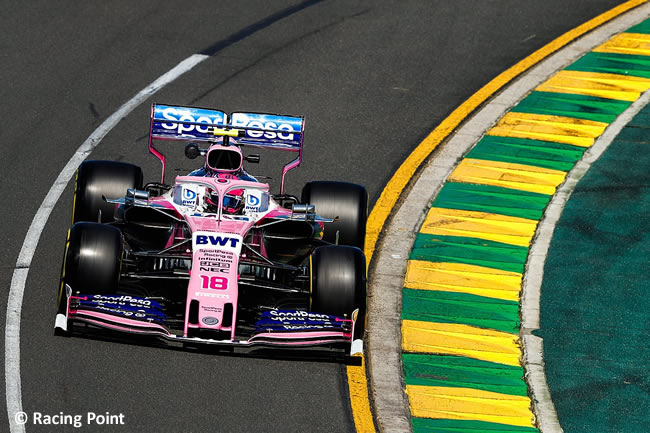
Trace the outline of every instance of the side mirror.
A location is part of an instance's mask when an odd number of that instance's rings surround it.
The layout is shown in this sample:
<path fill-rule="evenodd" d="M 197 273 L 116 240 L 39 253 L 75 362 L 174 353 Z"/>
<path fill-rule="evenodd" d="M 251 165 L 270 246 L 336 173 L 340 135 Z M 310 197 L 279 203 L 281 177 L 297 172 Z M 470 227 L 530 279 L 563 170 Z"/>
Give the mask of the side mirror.
<path fill-rule="evenodd" d="M 186 157 L 190 159 L 194 159 L 201 155 L 201 151 L 196 143 L 188 143 L 185 148 L 184 152 Z"/>
<path fill-rule="evenodd" d="M 292 216 L 297 215 L 304 215 L 304 220 L 308 222 L 314 222 L 316 214 L 315 213 L 315 205 L 311 204 L 300 204 L 294 203 L 292 206 Z"/>
<path fill-rule="evenodd" d="M 252 163 L 259 163 L 260 161 L 260 155 L 258 154 L 250 154 L 252 155 L 245 156 L 244 159 L 246 161 Z"/>
<path fill-rule="evenodd" d="M 134 205 L 136 200 L 143 201 L 148 201 L 150 197 L 150 193 L 145 190 L 139 190 L 132 188 L 128 188 L 125 197 L 125 204 Z"/>

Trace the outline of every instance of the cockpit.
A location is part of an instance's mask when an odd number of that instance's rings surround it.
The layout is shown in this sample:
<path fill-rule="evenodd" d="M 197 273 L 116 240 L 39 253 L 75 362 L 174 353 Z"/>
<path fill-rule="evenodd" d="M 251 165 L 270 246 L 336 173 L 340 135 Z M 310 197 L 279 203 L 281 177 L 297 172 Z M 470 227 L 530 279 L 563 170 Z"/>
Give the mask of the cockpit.
<path fill-rule="evenodd" d="M 184 177 L 178 179 L 173 191 L 173 201 L 183 214 L 203 214 L 203 216 L 212 216 L 224 219 L 241 219 L 237 217 L 256 217 L 270 210 L 271 202 L 268 190 L 268 185 L 254 182 L 236 182 L 227 179 L 211 178 Z"/>

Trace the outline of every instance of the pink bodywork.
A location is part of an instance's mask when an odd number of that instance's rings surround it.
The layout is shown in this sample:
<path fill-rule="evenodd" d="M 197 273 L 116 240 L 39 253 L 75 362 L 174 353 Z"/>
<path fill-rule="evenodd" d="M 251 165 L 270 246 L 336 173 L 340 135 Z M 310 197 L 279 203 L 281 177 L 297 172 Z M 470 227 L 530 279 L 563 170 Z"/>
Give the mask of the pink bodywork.
<path fill-rule="evenodd" d="M 220 200 L 217 218 L 211 217 L 186 215 L 185 218 L 193 234 L 193 265 L 187 292 L 186 315 L 184 335 L 188 336 L 188 328 L 204 328 L 223 331 L 230 331 L 231 339 L 235 339 L 235 326 L 237 313 L 239 252 L 242 247 L 243 239 L 252 226 L 257 222 L 252 217 L 247 221 L 238 220 L 228 221 L 221 218 L 223 210 L 223 200 Z M 224 197 L 225 193 L 235 185 L 260 187 L 264 185 L 263 190 L 268 191 L 268 185 L 234 180 L 211 178 L 200 178 L 204 182 L 209 183 L 214 190 L 218 192 L 219 197 Z M 225 242 L 222 246 L 209 244 L 204 247 L 199 246 L 196 242 L 196 233 L 208 233 L 221 235 L 220 240 Z M 192 301 L 199 303 L 197 324 L 190 324 L 188 320 Z M 231 325 L 223 326 L 223 317 L 226 305 L 230 303 L 232 314 Z M 197 179 L 177 178 L 179 182 Z M 237 234 L 238 238 L 228 236 L 228 234 Z M 217 239 L 209 235 L 205 235 L 210 239 Z"/>
<path fill-rule="evenodd" d="M 244 238 L 253 225 L 266 218 L 291 214 L 290 210 L 280 207 L 270 210 L 260 218 L 230 216 L 223 211 L 223 199 L 219 200 L 217 214 L 182 212 L 179 206 L 164 197 L 157 197 L 150 200 L 152 204 L 175 210 L 188 224 L 192 233 L 192 268 L 187 290 L 185 321 L 183 336 L 177 336 L 161 324 L 149 323 L 96 311 L 70 308 L 70 301 L 74 296 L 68 298 L 68 316 L 99 326 L 119 331 L 159 336 L 169 339 L 181 340 L 188 339 L 188 330 L 194 328 L 230 332 L 230 343 L 235 343 L 238 295 L 238 269 L 240 253 L 245 257 L 246 252 L 241 250 Z M 319 331 L 275 333 L 268 332 L 255 334 L 247 341 L 236 342 L 241 345 L 269 344 L 283 346 L 310 346 L 352 340 L 352 333 L 343 333 L 330 330 Z M 204 177 L 182 176 L 176 178 L 176 184 L 195 184 L 207 186 L 217 192 L 220 198 L 232 190 L 251 188 L 268 193 L 268 184 L 231 179 Z M 185 238 L 181 230 L 175 230 L 166 245 L 170 246 Z M 192 301 L 198 302 L 198 319 L 196 323 L 189 323 Z M 222 325 L 227 304 L 232 304 L 232 319 L 227 326 Z M 208 242 L 201 244 L 197 236 L 203 236 Z M 341 319 L 352 324 L 354 330 L 354 320 Z M 229 343 L 225 341 L 210 340 L 214 343 Z"/>

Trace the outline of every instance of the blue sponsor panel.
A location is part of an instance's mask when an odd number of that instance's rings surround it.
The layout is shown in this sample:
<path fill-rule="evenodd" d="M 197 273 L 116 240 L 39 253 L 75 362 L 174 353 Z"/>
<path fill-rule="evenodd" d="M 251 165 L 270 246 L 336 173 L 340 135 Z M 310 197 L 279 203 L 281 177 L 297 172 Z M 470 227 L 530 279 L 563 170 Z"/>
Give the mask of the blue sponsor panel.
<path fill-rule="evenodd" d="M 304 119 L 300 117 L 270 114 L 235 112 L 229 116 L 223 111 L 203 108 L 154 104 L 152 108 L 153 121 L 151 134 L 151 138 L 160 139 L 193 140 L 199 141 L 222 142 L 224 137 L 214 134 L 213 126 L 241 129 L 242 137 L 231 137 L 231 142 L 241 145 L 249 145 L 297 151 L 301 147 Z"/>
<path fill-rule="evenodd" d="M 265 332 L 317 331 L 328 331 L 349 332 L 351 327 L 350 323 L 345 321 L 342 317 L 333 316 L 325 314 L 295 310 L 273 310 L 263 312 L 260 318 L 256 323 L 256 328 L 254 334 Z"/>
<path fill-rule="evenodd" d="M 153 322 L 166 326 L 166 315 L 163 313 L 161 305 L 156 301 L 135 296 L 123 295 L 81 295 L 74 300 L 78 303 L 77 308 L 81 309 L 97 311 L 141 321 Z"/>
<path fill-rule="evenodd" d="M 252 113 L 236 112 L 231 114 L 230 121 L 230 126 L 234 128 L 240 127 L 252 129 L 245 129 L 245 136 L 230 140 L 241 145 L 252 145 L 256 146 L 277 148 L 291 150 L 299 150 L 301 145 L 301 141 L 303 129 L 303 117 L 298 117 L 258 113 Z"/>
<path fill-rule="evenodd" d="M 227 122 L 227 116 L 225 112 L 215 110 L 191 107 L 160 105 L 155 104 L 153 107 L 153 113 L 152 138 L 163 139 L 176 139 L 218 142 L 223 138 L 219 136 L 215 136 L 210 126 L 224 126 Z"/>

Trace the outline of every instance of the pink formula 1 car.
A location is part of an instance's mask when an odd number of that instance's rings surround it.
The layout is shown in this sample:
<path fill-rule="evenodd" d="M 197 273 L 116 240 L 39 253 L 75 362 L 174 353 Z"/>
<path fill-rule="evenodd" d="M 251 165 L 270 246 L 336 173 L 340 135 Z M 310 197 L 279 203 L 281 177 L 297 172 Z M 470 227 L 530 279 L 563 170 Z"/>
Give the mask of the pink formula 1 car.
<path fill-rule="evenodd" d="M 161 181 L 143 185 L 142 169 L 131 164 L 111 161 L 86 161 L 79 167 L 75 187 L 73 222 L 66 244 L 54 332 L 64 335 L 93 328 L 150 336 L 191 345 L 206 344 L 236 346 L 266 345 L 288 347 L 321 346 L 343 347 L 352 354 L 361 352 L 366 308 L 366 266 L 363 251 L 368 200 L 366 190 L 357 184 L 323 181 L 309 182 L 303 189 L 301 199 L 284 193 L 284 175 L 301 163 L 304 118 L 256 113 L 226 113 L 218 110 L 153 104 L 148 148 L 162 163 Z M 259 155 L 244 156 L 242 150 L 253 146 L 297 153 L 297 158 L 283 167 L 279 194 L 272 194 L 268 184 L 258 182 L 243 169 L 243 161 L 259 162 Z M 166 157 L 154 146 L 155 140 L 184 141 L 187 158 L 204 157 L 204 166 L 186 176 L 177 176 L 173 185 L 164 184 Z"/>

